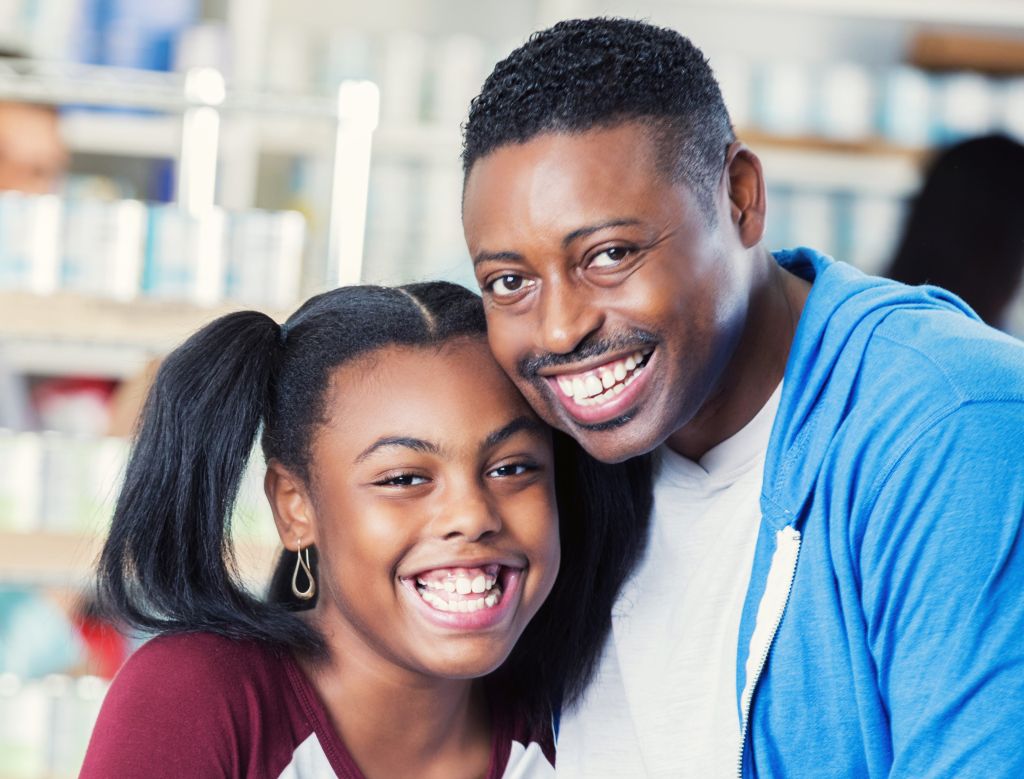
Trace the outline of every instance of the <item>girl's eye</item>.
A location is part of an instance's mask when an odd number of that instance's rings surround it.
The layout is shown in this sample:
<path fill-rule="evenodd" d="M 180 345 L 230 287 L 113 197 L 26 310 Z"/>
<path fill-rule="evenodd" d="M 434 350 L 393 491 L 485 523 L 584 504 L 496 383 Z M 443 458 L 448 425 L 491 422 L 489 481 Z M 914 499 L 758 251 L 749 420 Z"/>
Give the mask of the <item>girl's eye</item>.
<path fill-rule="evenodd" d="M 509 477 L 521 475 L 530 471 L 535 470 L 535 466 L 524 463 L 515 463 L 501 466 L 488 472 L 488 477 L 498 478 Z"/>
<path fill-rule="evenodd" d="M 599 268 L 613 267 L 628 257 L 631 250 L 624 247 L 611 247 L 595 255 L 591 260 L 588 267 Z"/>
<path fill-rule="evenodd" d="M 530 285 L 528 281 L 521 276 L 516 274 L 503 274 L 490 282 L 489 287 L 491 293 L 497 297 L 506 297 L 514 295 Z"/>
<path fill-rule="evenodd" d="M 425 477 L 413 474 L 398 474 L 375 482 L 375 485 L 389 487 L 406 487 L 417 486 L 428 481 Z"/>

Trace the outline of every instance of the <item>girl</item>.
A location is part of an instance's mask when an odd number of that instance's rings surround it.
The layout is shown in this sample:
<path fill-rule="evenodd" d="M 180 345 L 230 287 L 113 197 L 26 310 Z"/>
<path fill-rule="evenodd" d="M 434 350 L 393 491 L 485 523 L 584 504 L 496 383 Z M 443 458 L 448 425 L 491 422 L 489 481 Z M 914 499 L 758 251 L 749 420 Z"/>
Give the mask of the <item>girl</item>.
<path fill-rule="evenodd" d="M 131 626 L 161 634 L 135 653 L 112 684 L 93 734 L 81 776 L 454 777 L 544 776 L 552 773 L 551 704 L 574 699 L 587 681 L 607 632 L 614 595 L 640 550 L 636 525 L 645 523 L 650 500 L 647 462 L 603 467 L 542 425 L 493 360 L 486 344 L 480 298 L 455 284 L 431 283 L 398 288 L 346 287 L 312 298 L 280 326 L 259 312 L 233 313 L 202 329 L 167 359 L 150 394 L 99 568 L 99 593 L 108 610 Z M 228 531 L 233 500 L 257 433 L 267 462 L 266 491 L 285 550 L 265 601 L 238 585 Z"/>

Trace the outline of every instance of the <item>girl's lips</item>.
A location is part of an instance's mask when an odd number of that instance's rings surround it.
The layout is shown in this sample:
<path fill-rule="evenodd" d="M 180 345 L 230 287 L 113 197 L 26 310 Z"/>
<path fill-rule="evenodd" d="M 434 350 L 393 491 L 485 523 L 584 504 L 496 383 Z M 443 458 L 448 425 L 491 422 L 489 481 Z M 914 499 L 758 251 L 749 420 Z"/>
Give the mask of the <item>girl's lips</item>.
<path fill-rule="evenodd" d="M 548 384 L 555 396 L 570 416 L 579 423 L 592 425 L 610 421 L 619 417 L 634 407 L 638 398 L 643 392 L 650 379 L 652 365 L 657 359 L 657 348 L 647 358 L 642 368 L 623 390 L 604 403 L 591 403 L 583 406 L 561 391 L 558 385 L 558 377 L 547 377 Z"/>
<path fill-rule="evenodd" d="M 402 588 L 418 612 L 433 625 L 450 630 L 461 631 L 484 630 L 496 626 L 513 612 L 521 596 L 521 583 L 524 569 L 503 566 L 498 578 L 501 593 L 500 598 L 493 606 L 472 611 L 442 611 L 427 603 L 417 587 L 415 578 L 400 578 Z"/>

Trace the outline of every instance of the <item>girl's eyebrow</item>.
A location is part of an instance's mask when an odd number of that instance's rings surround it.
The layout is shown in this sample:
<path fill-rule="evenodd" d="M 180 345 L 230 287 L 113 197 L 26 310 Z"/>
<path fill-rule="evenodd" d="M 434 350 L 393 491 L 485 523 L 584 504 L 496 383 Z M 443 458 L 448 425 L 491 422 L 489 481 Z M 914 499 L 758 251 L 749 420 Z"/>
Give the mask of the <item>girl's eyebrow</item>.
<path fill-rule="evenodd" d="M 376 451 L 382 448 L 395 446 L 408 448 L 418 452 L 437 455 L 441 454 L 441 449 L 436 443 L 413 437 L 405 436 L 384 436 L 376 440 L 356 457 L 354 462 L 359 463 L 363 461 Z M 523 414 L 492 433 L 488 434 L 480 446 L 481 450 L 489 449 L 499 444 L 518 432 L 525 430 L 538 434 L 543 433 L 545 426 L 536 419 Z"/>
<path fill-rule="evenodd" d="M 374 452 L 384 447 L 397 446 L 409 448 L 419 452 L 434 454 L 438 454 L 440 450 L 437 444 L 416 438 L 401 436 L 386 436 L 378 439 L 358 455 L 354 462 L 359 463 L 365 460 Z"/>
<path fill-rule="evenodd" d="M 542 434 L 546 427 L 535 418 L 527 415 L 521 415 L 499 429 L 489 434 L 481 445 L 481 450 L 490 449 L 522 430 L 526 430 L 536 434 Z"/>

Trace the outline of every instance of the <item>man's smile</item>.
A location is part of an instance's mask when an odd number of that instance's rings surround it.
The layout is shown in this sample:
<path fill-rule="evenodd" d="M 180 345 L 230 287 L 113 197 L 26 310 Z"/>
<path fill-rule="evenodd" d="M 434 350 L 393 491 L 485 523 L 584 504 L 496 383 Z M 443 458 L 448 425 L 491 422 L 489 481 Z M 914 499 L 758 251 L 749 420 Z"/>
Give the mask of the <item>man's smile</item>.
<path fill-rule="evenodd" d="M 655 346 L 649 345 L 599 365 L 582 370 L 553 373 L 544 377 L 556 398 L 573 419 L 584 424 L 601 423 L 622 416 L 624 412 L 634 407 L 637 398 L 646 384 L 647 369 L 655 353 Z"/>

